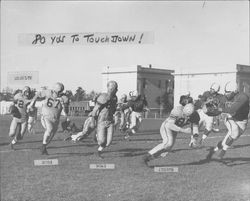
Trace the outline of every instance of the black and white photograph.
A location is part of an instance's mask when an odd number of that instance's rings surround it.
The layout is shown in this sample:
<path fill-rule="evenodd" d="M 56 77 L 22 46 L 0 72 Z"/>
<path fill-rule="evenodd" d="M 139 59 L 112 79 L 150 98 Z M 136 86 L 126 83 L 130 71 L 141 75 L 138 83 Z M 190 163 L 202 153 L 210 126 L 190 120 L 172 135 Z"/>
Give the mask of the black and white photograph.
<path fill-rule="evenodd" d="M 0 201 L 250 201 L 250 114 L 250 4 L 248 0 L 195 0 L 124 1 L 46 0 L 1 0 L 0 79 Z"/>

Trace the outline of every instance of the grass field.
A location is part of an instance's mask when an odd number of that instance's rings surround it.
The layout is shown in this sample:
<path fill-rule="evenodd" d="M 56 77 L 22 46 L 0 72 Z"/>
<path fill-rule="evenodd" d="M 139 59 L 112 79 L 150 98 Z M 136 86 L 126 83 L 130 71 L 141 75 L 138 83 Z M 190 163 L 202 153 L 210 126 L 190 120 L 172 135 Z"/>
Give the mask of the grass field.
<path fill-rule="evenodd" d="M 159 131 L 142 131 L 131 138 L 131 141 L 123 141 L 123 134 L 115 133 L 113 144 L 103 155 L 105 159 L 100 159 L 93 155 L 97 147 L 91 136 L 83 142 L 75 144 L 63 141 L 66 135 L 59 130 L 48 149 L 49 156 L 41 156 L 39 151 L 43 134 L 43 130 L 39 122 L 36 126 L 36 134 L 26 134 L 22 142 L 17 145 L 15 151 L 9 149 L 8 145 L 10 141 L 8 134 L 9 125 L 11 120 L 10 116 L 0 116 L 0 123 L 1 190 L 1 201 L 250 201 L 250 129 L 229 149 L 224 159 L 220 161 L 216 156 L 209 162 L 203 160 L 208 152 L 209 146 L 214 146 L 224 136 L 226 131 L 222 129 L 221 133 L 212 133 L 207 140 L 205 147 L 198 149 L 190 149 L 188 145 L 190 137 L 180 133 L 172 152 L 164 158 L 159 158 L 150 162 L 151 169 L 142 163 L 142 156 L 160 142 Z M 34 166 L 34 161 L 39 159 L 58 159 L 59 164 L 54 166 Z M 89 164 L 115 164 L 115 170 L 94 170 L 89 168 Z M 178 172 L 170 172 L 160 173 L 154 172 L 153 166 L 178 167 Z M 143 130 L 150 128 L 157 123 L 147 119 L 143 126 Z M 78 126 L 83 122 L 80 118 L 74 118 Z"/>

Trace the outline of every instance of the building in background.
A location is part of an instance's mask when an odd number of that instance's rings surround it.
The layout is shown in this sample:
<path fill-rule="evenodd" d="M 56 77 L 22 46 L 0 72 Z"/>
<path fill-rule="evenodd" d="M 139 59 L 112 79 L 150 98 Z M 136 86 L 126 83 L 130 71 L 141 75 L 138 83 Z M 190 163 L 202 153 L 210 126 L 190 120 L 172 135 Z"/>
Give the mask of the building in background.
<path fill-rule="evenodd" d="M 237 64 L 236 69 L 235 71 L 221 72 L 206 72 L 198 73 L 200 72 L 190 73 L 178 73 L 174 74 L 175 78 L 174 105 L 178 104 L 179 98 L 181 95 L 186 94 L 190 92 L 191 96 L 195 99 L 197 99 L 199 95 L 203 94 L 205 90 L 209 90 L 211 85 L 215 82 L 219 84 L 220 84 L 221 88 L 219 92 L 223 94 L 224 94 L 224 88 L 226 83 L 230 81 L 236 82 L 237 81 L 239 85 L 239 90 L 242 91 L 246 92 L 250 95 L 250 66 Z"/>
<path fill-rule="evenodd" d="M 171 70 L 152 68 L 151 64 L 149 67 L 143 67 L 138 65 L 130 68 L 112 68 L 108 67 L 103 70 L 102 75 L 103 91 L 106 91 L 106 86 L 108 81 L 113 80 L 117 81 L 118 85 L 118 90 L 117 94 L 118 98 L 123 94 L 127 94 L 128 95 L 130 91 L 136 90 L 147 98 L 148 104 L 151 109 L 155 109 L 157 110 L 164 109 L 163 100 L 168 98 L 168 106 L 172 108 L 173 102 L 174 80 L 173 72 L 175 71 Z"/>
<path fill-rule="evenodd" d="M 175 76 L 175 90 L 174 95 L 175 93 L 174 101 L 174 105 L 178 104 L 179 98 L 181 95 L 190 93 L 190 94 L 194 99 L 198 99 L 198 96 L 203 94 L 206 91 L 208 91 L 213 83 L 219 83 L 221 87 L 219 93 L 223 93 L 224 95 L 224 88 L 225 84 L 229 81 L 236 81 L 236 71 L 234 72 L 212 72 L 198 73 L 200 72 L 192 73 L 176 73 Z"/>
<path fill-rule="evenodd" d="M 236 78 L 239 85 L 239 90 L 244 92 L 250 95 L 250 66 L 248 65 L 243 65 L 237 64 L 237 78 Z"/>
<path fill-rule="evenodd" d="M 103 90 L 106 91 L 106 85 L 109 80 L 116 80 L 118 83 L 118 97 L 125 93 L 126 94 L 133 90 L 138 90 L 140 94 L 144 94 L 147 98 L 150 108 L 155 108 L 162 109 L 162 101 L 167 100 L 161 97 L 167 94 L 170 102 L 174 100 L 174 105 L 178 105 L 180 96 L 186 94 L 190 93 L 194 99 L 198 99 L 198 96 L 202 94 L 206 91 L 210 89 L 211 85 L 215 82 L 221 85 L 220 93 L 224 94 L 224 87 L 227 82 L 231 81 L 239 83 L 239 87 L 240 91 L 244 91 L 250 94 L 250 66 L 237 64 L 235 71 L 219 72 L 186 72 L 176 73 L 172 70 L 154 68 L 150 65 L 147 67 L 143 67 L 139 65 L 129 68 L 112 68 L 108 67 L 103 70 L 102 76 Z"/>

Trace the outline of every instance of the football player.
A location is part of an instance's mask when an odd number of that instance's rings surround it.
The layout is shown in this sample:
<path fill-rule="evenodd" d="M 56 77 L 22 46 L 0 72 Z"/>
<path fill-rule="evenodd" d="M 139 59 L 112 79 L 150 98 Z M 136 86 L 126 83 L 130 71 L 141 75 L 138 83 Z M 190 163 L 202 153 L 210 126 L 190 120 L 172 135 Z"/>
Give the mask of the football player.
<path fill-rule="evenodd" d="M 149 111 L 148 104 L 145 96 L 138 94 L 138 91 L 132 91 L 134 92 L 130 92 L 131 98 L 131 99 L 125 106 L 124 104 L 123 110 L 129 108 L 131 112 L 129 122 L 130 122 L 129 127 L 129 128 L 126 132 L 125 139 L 128 139 L 131 135 L 136 133 L 136 132 L 139 128 L 142 122 L 142 115 L 144 111 Z"/>
<path fill-rule="evenodd" d="M 23 137 L 26 131 L 28 122 L 28 111 L 29 113 L 28 105 L 30 104 L 31 100 L 29 99 L 31 92 L 31 91 L 30 87 L 26 86 L 25 86 L 22 91 L 18 92 L 14 97 L 13 105 L 10 108 L 10 113 L 11 113 L 13 117 L 12 121 L 10 125 L 9 136 L 13 139 L 10 144 L 10 148 L 13 149 L 14 149 L 14 145 L 18 142 L 16 141 L 23 139 Z M 17 128 L 21 127 L 20 128 L 20 129 Z M 31 106 L 30 109 L 31 111 Z"/>
<path fill-rule="evenodd" d="M 200 119 L 199 126 L 205 126 L 205 129 L 200 142 L 199 143 L 200 145 L 204 144 L 205 140 L 212 131 L 217 132 L 220 130 L 213 128 L 214 122 L 214 117 L 218 116 L 221 113 L 217 111 L 217 110 L 220 105 L 224 104 L 225 100 L 224 101 L 224 97 L 222 94 L 218 93 L 220 89 L 220 85 L 216 83 L 213 83 L 210 88 L 210 91 L 207 91 L 203 93 L 203 95 L 199 97 L 199 101 L 201 102 L 201 108 L 197 109 L 198 115 L 199 113 Z M 194 147 L 197 142 L 197 139 L 195 139 L 191 138 L 191 140 L 189 144 L 190 147 Z"/>
<path fill-rule="evenodd" d="M 101 93 L 97 98 L 96 103 L 94 107 L 92 112 L 88 116 L 92 117 L 92 121 L 96 120 L 97 122 L 97 141 L 99 146 L 96 154 L 97 154 L 98 157 L 103 158 L 101 155 L 105 147 L 107 147 L 111 144 L 113 136 L 114 130 L 114 118 L 113 116 L 116 110 L 117 106 L 117 98 L 116 94 L 118 90 L 118 86 L 117 82 L 113 81 L 109 81 L 107 84 L 107 93 Z"/>
<path fill-rule="evenodd" d="M 125 126 L 125 118 L 127 110 L 125 110 L 124 111 L 123 106 L 127 104 L 128 100 L 127 99 L 127 95 L 125 94 L 123 94 L 118 102 L 117 109 L 114 115 L 115 120 L 115 124 L 114 122 L 115 127 L 116 129 L 116 127 L 119 123 L 119 115 L 120 117 L 120 121 L 119 130 L 122 131 Z"/>
<path fill-rule="evenodd" d="M 58 82 L 56 83 L 55 83 L 52 89 L 43 90 L 39 92 L 38 91 L 32 101 L 31 106 L 34 105 L 38 97 L 44 99 L 44 102 L 42 106 L 41 117 L 41 122 L 45 130 L 41 150 L 41 154 L 44 155 L 48 155 L 47 148 L 48 145 L 53 138 L 58 128 L 61 112 L 64 111 L 64 113 L 67 117 L 68 111 L 69 100 L 67 96 L 63 94 L 64 86 L 62 83 Z"/>
<path fill-rule="evenodd" d="M 226 127 L 228 131 L 227 134 L 223 140 L 218 142 L 217 146 L 211 148 L 207 156 L 207 159 L 211 159 L 214 153 L 220 150 L 219 156 L 222 160 L 227 150 L 233 143 L 235 141 L 243 134 L 246 129 L 248 121 L 249 107 L 249 97 L 246 93 L 238 91 L 238 87 L 236 83 L 234 82 L 228 82 L 225 86 L 225 98 L 226 96 L 228 102 L 226 102 L 225 107 L 220 108 L 221 112 L 226 113 L 227 117 L 226 117 L 224 122 Z"/>
<path fill-rule="evenodd" d="M 150 160 L 151 160 L 159 156 L 163 152 L 167 153 L 171 150 L 174 145 L 178 132 L 182 132 L 183 133 L 197 135 L 198 129 L 199 117 L 198 113 L 194 110 L 194 105 L 191 103 L 189 103 L 184 106 L 178 106 L 174 108 L 171 112 L 169 117 L 163 122 L 160 128 L 160 132 L 162 139 L 162 143 L 159 144 L 148 152 L 148 154 L 143 157 L 143 160 L 146 165 Z M 191 124 L 191 127 L 183 128 L 184 126 L 190 124 Z"/>

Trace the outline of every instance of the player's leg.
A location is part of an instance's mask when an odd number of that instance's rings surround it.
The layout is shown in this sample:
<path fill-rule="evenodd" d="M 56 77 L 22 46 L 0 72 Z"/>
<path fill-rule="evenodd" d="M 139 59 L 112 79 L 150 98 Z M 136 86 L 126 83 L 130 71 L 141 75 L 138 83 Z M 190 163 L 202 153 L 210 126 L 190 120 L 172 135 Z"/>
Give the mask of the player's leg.
<path fill-rule="evenodd" d="M 220 119 L 220 115 L 218 116 L 213 117 L 213 129 L 212 127 L 213 132 L 219 132 L 220 130 L 219 131 Z"/>
<path fill-rule="evenodd" d="M 135 133 L 135 130 L 134 129 L 136 126 L 137 117 L 136 112 L 132 112 L 130 115 L 130 123 L 129 128 L 126 132 L 125 139 L 128 139 L 131 135 Z"/>
<path fill-rule="evenodd" d="M 115 128 L 114 130 L 114 125 L 112 124 L 111 123 L 107 129 L 107 133 L 106 146 L 107 147 L 111 144 L 113 137 L 114 132 Z"/>
<path fill-rule="evenodd" d="M 235 141 L 243 134 L 246 129 L 247 124 L 247 120 L 243 121 L 241 121 L 227 120 L 226 123 L 227 128 L 232 130 L 231 131 L 227 136 L 226 136 L 222 142 L 222 146 L 221 151 L 219 155 L 220 158 L 223 158 L 227 150 L 233 143 Z"/>
<path fill-rule="evenodd" d="M 51 142 L 55 135 L 58 129 L 59 123 L 59 121 L 53 121 L 52 124 L 52 129 L 51 134 L 48 139 L 47 145 Z"/>
<path fill-rule="evenodd" d="M 204 132 L 202 136 L 201 144 L 204 144 L 204 142 L 209 135 L 212 131 L 213 125 L 213 117 L 209 116 L 205 114 L 204 115 L 204 120 L 205 128 Z"/>
<path fill-rule="evenodd" d="M 97 141 L 98 145 L 97 156 L 101 158 L 102 158 L 101 155 L 101 154 L 103 151 L 103 150 L 106 146 L 106 139 L 107 131 L 106 122 L 99 122 L 97 126 Z"/>
<path fill-rule="evenodd" d="M 119 130 L 122 131 L 123 131 L 123 129 L 125 126 L 125 115 L 124 111 L 121 111 L 120 114 L 120 121 Z"/>
<path fill-rule="evenodd" d="M 21 128 L 22 127 L 18 124 L 21 124 L 17 122 L 19 121 L 15 118 L 13 118 L 10 125 L 9 133 L 9 137 L 13 138 L 10 144 L 10 148 L 13 149 L 14 149 L 14 144 L 18 143 L 17 142 L 17 135 L 19 135 Z"/>
<path fill-rule="evenodd" d="M 41 152 L 42 155 L 48 155 L 47 148 L 46 150 L 47 145 L 50 140 L 50 136 L 52 135 L 53 129 L 53 121 L 52 121 L 49 119 L 45 117 L 43 117 L 42 122 L 43 125 L 45 129 L 45 132 L 44 132 L 42 145 Z"/>
<path fill-rule="evenodd" d="M 20 133 L 20 140 L 22 140 L 25 133 L 27 129 L 28 122 L 26 121 L 25 121 L 20 124 L 21 128 Z"/>
<path fill-rule="evenodd" d="M 214 153 L 220 150 L 221 151 L 219 155 L 222 158 L 225 154 L 226 150 L 231 146 L 234 140 L 232 136 L 236 136 L 235 137 L 239 135 L 239 128 L 237 124 L 233 120 L 229 120 L 226 118 L 224 122 L 225 125 L 227 129 L 227 133 L 223 140 L 218 142 L 216 147 L 211 147 L 208 154 L 206 158 L 209 159 L 211 159 Z"/>
<path fill-rule="evenodd" d="M 136 116 L 136 125 L 133 129 L 132 132 L 135 133 L 138 131 L 141 125 L 142 121 L 142 114 L 141 113 L 137 113 Z"/>
<path fill-rule="evenodd" d="M 119 112 L 116 112 L 114 115 L 114 128 L 116 131 L 116 128 L 119 123 Z"/>
<path fill-rule="evenodd" d="M 168 128 L 168 124 L 167 122 L 163 122 L 162 126 L 161 124 L 160 132 L 162 139 L 162 143 L 159 144 L 148 152 L 148 153 L 143 159 L 146 164 L 149 160 L 150 160 L 156 157 L 163 151 L 165 151 L 166 152 L 171 150 L 175 142 L 175 141 L 177 134 L 177 133 L 173 131 Z"/>
<path fill-rule="evenodd" d="M 33 128 L 36 120 L 35 117 L 29 117 L 28 120 L 28 124 L 27 128 L 28 132 L 34 134 L 35 133 Z"/>
<path fill-rule="evenodd" d="M 72 141 L 76 142 L 77 141 L 78 141 L 87 137 L 94 131 L 96 127 L 94 118 L 93 117 L 89 117 L 84 123 L 83 130 L 80 132 L 76 134 L 71 136 Z"/>

